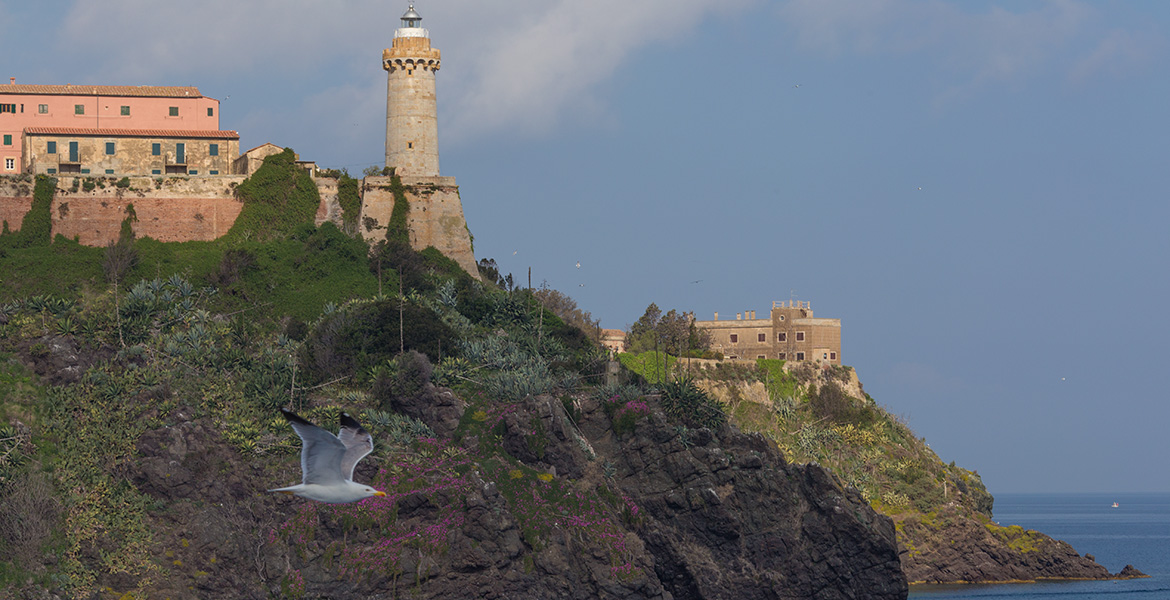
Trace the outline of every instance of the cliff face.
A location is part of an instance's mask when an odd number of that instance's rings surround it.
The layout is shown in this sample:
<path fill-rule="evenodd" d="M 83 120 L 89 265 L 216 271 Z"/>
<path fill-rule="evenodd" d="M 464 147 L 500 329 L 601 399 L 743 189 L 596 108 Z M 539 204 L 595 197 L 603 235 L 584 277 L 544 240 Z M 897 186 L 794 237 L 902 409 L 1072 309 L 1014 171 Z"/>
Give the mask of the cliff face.
<path fill-rule="evenodd" d="M 782 371 L 760 376 L 750 367 L 707 365 L 695 371 L 705 389 L 727 406 L 732 421 L 745 430 L 761 432 L 795 461 L 819 460 L 852 490 L 895 521 L 901 566 L 911 583 L 949 583 L 1027 581 L 1043 579 L 1109 579 L 1127 575 L 1113 575 L 1089 557 L 1079 555 L 1069 544 L 1017 526 L 1000 526 L 991 521 L 992 498 L 983 487 L 977 473 L 944 463 L 925 443 L 873 402 L 864 392 L 856 374 L 836 367 L 822 368 L 790 363 Z"/>
<path fill-rule="evenodd" d="M 338 598 L 390 597 L 405 593 L 424 598 L 466 597 L 471 589 L 483 598 L 868 598 L 905 598 L 907 587 L 899 565 L 893 524 L 819 467 L 788 465 L 765 439 L 732 431 L 692 430 L 684 435 L 657 412 L 644 418 L 633 433 L 615 436 L 597 402 L 578 398 L 580 430 L 573 427 L 560 400 L 545 396 L 482 415 L 494 434 L 468 432 L 458 443 L 439 441 L 412 451 L 418 468 L 413 479 L 402 456 L 362 466 L 356 479 L 380 484 L 390 493 L 388 505 L 330 507 L 261 493 L 261 489 L 295 479 L 295 458 L 276 461 L 242 457 L 204 420 L 187 420 L 183 408 L 174 412 L 175 424 L 145 433 L 137 444 L 139 456 L 126 470 L 126 477 L 163 507 L 151 516 L 163 562 L 161 575 L 146 588 L 150 595 L 177 598 L 266 598 L 272 594 Z M 434 418 L 437 430 L 450 423 L 453 409 L 462 418 L 463 403 L 451 395 L 446 412 L 405 402 L 401 409 Z M 490 456 L 492 446 L 503 449 L 536 470 L 508 468 Z M 129 589 L 136 583 L 113 575 L 99 583 L 115 590 Z M 616 508 L 590 491 L 600 489 L 611 495 Z M 551 498 L 560 498 L 546 511 L 537 498 Z M 562 474 L 560 479 L 534 476 L 537 472 Z M 394 517 L 379 522 L 380 509 Z M 370 518 L 365 527 L 352 524 Z"/>

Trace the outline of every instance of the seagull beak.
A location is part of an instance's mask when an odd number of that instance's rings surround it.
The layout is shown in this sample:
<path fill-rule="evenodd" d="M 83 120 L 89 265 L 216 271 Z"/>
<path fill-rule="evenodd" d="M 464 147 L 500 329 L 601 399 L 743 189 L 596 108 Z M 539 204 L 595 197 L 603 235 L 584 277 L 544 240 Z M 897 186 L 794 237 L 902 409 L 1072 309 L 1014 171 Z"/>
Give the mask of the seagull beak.
<path fill-rule="evenodd" d="M 377 496 L 381 497 L 385 497 L 386 495 L 387 494 L 383 491 L 376 491 L 374 495 Z"/>

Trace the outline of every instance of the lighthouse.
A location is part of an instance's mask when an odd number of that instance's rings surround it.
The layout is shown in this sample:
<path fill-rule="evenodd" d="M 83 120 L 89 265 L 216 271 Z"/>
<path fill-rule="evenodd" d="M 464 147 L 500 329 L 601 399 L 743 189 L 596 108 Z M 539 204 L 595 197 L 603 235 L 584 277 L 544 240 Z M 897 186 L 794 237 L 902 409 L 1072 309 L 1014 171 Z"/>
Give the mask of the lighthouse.
<path fill-rule="evenodd" d="M 421 17 L 411 4 L 401 19 L 401 26 L 395 32 L 392 47 L 383 50 L 382 65 L 387 74 L 387 95 L 385 165 L 395 169 L 399 176 L 438 177 L 440 173 L 438 148 L 435 73 L 440 69 L 440 51 L 431 47 L 428 31 L 421 26 Z"/>

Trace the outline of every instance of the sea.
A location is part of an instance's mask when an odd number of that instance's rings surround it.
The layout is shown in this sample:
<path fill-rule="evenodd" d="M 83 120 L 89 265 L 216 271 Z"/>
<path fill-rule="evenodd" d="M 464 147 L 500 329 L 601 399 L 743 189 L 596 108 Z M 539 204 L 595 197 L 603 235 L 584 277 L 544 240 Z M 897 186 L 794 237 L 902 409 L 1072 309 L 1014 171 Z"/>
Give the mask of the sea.
<path fill-rule="evenodd" d="M 1170 494 L 999 494 L 995 495 L 994 520 L 1002 525 L 1019 525 L 1068 542 L 1081 554 L 1091 554 L 1111 572 L 1115 573 L 1130 563 L 1151 578 L 1119 581 L 1069 581 L 1014 584 L 946 586 L 912 586 L 909 597 L 916 600 L 985 599 L 1006 600 L 1053 600 L 1070 599 L 1141 600 L 1170 599 Z"/>

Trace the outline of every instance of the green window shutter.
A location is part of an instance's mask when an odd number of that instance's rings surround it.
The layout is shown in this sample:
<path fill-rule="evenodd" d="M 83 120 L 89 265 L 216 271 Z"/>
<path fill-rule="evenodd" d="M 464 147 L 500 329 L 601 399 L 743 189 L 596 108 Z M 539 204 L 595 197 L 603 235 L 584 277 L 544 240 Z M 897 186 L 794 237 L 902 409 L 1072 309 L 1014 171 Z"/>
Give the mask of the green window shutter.
<path fill-rule="evenodd" d="M 114 174 L 115 171 L 112 169 L 106 169 L 105 172 L 105 174 L 110 175 Z"/>
<path fill-rule="evenodd" d="M 178 107 L 169 107 L 169 116 L 173 117 L 177 117 L 179 115 L 179 111 Z"/>
<path fill-rule="evenodd" d="M 48 168 L 47 171 L 48 174 L 56 174 L 57 170 L 56 168 Z"/>
<path fill-rule="evenodd" d="M 216 170 L 210 170 L 209 173 L 211 175 L 218 175 L 220 171 Z"/>
<path fill-rule="evenodd" d="M 12 136 L 11 134 L 7 134 L 3 136 L 3 144 L 6 145 L 12 145 Z"/>
<path fill-rule="evenodd" d="M 214 108 L 210 107 L 207 110 L 207 116 L 209 117 L 213 117 L 214 115 Z"/>
<path fill-rule="evenodd" d="M 159 143 L 153 143 L 152 146 L 152 154 L 153 156 L 157 156 L 161 155 L 161 144 Z"/>
<path fill-rule="evenodd" d="M 218 144 L 210 144 L 209 147 L 209 155 L 212 156 L 218 156 L 219 154 Z"/>
<path fill-rule="evenodd" d="M 153 174 L 151 175 L 159 175 L 161 174 L 161 170 L 157 169 L 152 169 L 151 173 Z"/>
<path fill-rule="evenodd" d="M 186 164 L 185 155 L 185 143 L 176 143 L 176 164 Z"/>
<path fill-rule="evenodd" d="M 130 107 L 128 106 L 121 106 L 120 108 L 120 112 L 122 116 L 129 116 L 130 114 Z"/>
<path fill-rule="evenodd" d="M 48 154 L 57 154 L 57 143 L 54 141 L 48 141 L 47 144 L 46 150 Z"/>
<path fill-rule="evenodd" d="M 84 115 L 85 113 L 85 109 L 84 105 L 80 104 L 76 104 L 78 105 L 75 105 L 75 114 L 78 115 Z"/>
<path fill-rule="evenodd" d="M 115 142 L 107 142 L 105 146 L 106 146 L 105 150 L 107 155 L 115 155 Z"/>

